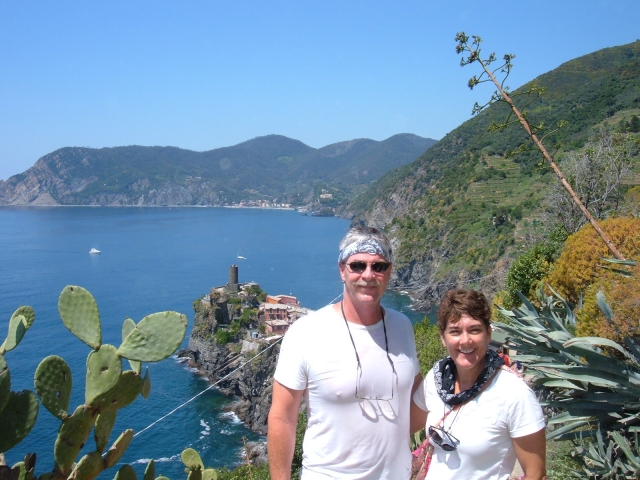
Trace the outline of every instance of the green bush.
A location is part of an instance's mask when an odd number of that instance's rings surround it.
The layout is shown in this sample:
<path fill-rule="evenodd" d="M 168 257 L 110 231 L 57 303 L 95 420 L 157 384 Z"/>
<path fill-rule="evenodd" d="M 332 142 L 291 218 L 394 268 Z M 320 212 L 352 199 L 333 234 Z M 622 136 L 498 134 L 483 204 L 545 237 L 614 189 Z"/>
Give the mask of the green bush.
<path fill-rule="evenodd" d="M 441 341 L 439 331 L 437 325 L 430 323 L 428 317 L 425 317 L 422 322 L 415 324 L 414 329 L 417 354 L 423 376 L 431 369 L 436 361 L 446 356 L 446 350 Z"/>
<path fill-rule="evenodd" d="M 537 243 L 514 261 L 509 270 L 505 283 L 507 290 L 507 294 L 504 299 L 504 307 L 510 309 L 520 305 L 521 301 L 516 292 L 520 291 L 529 298 L 533 298 L 534 292 L 537 288 L 540 281 L 549 273 L 553 263 L 558 257 L 566 239 L 566 234 L 562 229 L 557 229 L 551 233 L 548 239 L 542 242 Z"/>
<path fill-rule="evenodd" d="M 232 339 L 232 335 L 229 331 L 220 329 L 218 330 L 217 330 L 215 334 L 215 338 L 216 342 L 220 345 L 226 345 Z"/>

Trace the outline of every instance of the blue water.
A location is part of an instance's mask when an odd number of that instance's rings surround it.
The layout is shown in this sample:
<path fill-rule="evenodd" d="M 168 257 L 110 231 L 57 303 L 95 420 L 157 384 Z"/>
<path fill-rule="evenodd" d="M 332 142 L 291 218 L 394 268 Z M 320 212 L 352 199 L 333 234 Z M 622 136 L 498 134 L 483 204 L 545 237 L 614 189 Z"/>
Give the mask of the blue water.
<path fill-rule="evenodd" d="M 128 316 L 136 321 L 156 311 L 173 310 L 186 314 L 189 319 L 186 344 L 193 319 L 192 303 L 211 288 L 227 283 L 229 264 L 239 264 L 239 282 L 256 281 L 270 294 L 294 294 L 306 308 L 318 309 L 341 294 L 342 286 L 337 270 L 337 244 L 348 228 L 348 221 L 342 219 L 302 216 L 293 211 L 213 208 L 112 208 L 66 207 L 62 208 L 0 208 L 0 325 L 6 324 L 18 305 L 30 305 L 36 310 L 36 321 L 19 346 L 5 356 L 11 371 L 12 390 L 33 389 L 33 373 L 42 358 L 54 354 L 62 356 L 71 367 L 74 377 L 70 412 L 84 400 L 84 365 L 90 349 L 62 326 L 57 310 L 57 297 L 66 285 L 81 285 L 93 294 L 100 310 L 104 343 L 119 345 L 122 321 Z M 243 436 L 255 440 L 261 438 L 247 429 L 231 414 L 221 412 L 221 408 L 230 401 L 213 389 L 135 438 L 121 461 L 134 465 L 140 476 L 149 458 L 156 459 L 156 472 L 172 478 L 181 478 L 185 475 L 178 455 L 187 445 L 197 449 L 209 467 L 233 466 L 239 462 Z M 207 380 L 171 358 L 149 366 L 152 383 L 151 396 L 146 400 L 140 398 L 119 413 L 110 443 L 127 427 L 139 431 L 207 387 Z M 9 465 L 20 461 L 27 452 L 38 452 L 37 474 L 53 468 L 53 446 L 60 422 L 41 406 L 37 423 L 27 439 L 6 454 Z M 384 305 L 403 311 L 415 322 L 423 317 L 408 308 L 408 298 L 391 292 L 385 296 Z M 103 251 L 100 255 L 89 255 L 91 247 Z M 86 451 L 96 448 L 91 437 Z M 0 337 L 4 336 L 5 327 L 0 327 Z"/>

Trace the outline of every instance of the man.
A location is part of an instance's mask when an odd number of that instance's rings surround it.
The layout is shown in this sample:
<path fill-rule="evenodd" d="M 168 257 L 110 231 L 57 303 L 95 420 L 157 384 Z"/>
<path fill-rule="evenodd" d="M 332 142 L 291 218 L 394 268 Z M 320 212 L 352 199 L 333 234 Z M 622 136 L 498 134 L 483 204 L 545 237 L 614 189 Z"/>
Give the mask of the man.
<path fill-rule="evenodd" d="M 410 478 L 411 456 L 409 445 L 409 416 L 411 395 L 421 380 L 412 326 L 406 315 L 381 307 L 381 299 L 389 281 L 392 265 L 392 248 L 386 236 L 374 228 L 356 227 L 350 230 L 340 244 L 339 268 L 344 287 L 343 300 L 300 319 L 292 325 L 284 338 L 274 378 L 273 397 L 268 423 L 268 453 L 272 480 L 289 480 L 295 441 L 296 426 L 302 398 L 306 404 L 308 421 L 303 444 L 303 480 L 329 479 L 406 480 Z"/>

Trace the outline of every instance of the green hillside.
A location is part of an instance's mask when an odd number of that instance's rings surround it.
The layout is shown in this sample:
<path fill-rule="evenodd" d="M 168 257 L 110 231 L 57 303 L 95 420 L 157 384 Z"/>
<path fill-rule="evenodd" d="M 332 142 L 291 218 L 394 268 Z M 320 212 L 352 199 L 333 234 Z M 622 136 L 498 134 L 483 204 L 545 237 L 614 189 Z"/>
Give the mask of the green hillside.
<path fill-rule="evenodd" d="M 497 104 L 456 128 L 413 163 L 390 172 L 357 197 L 348 207 L 357 222 L 366 222 L 385 227 L 399 243 L 397 263 L 399 286 L 426 282 L 437 283 L 455 282 L 458 278 L 472 279 L 504 271 L 526 236 L 537 229 L 541 200 L 552 179 L 547 167 L 540 165 L 542 158 L 538 151 L 528 151 L 506 159 L 504 153 L 516 149 L 527 138 L 523 129 L 514 126 L 501 133 L 490 133 L 486 130 L 492 121 L 501 122 L 506 118 L 506 105 Z M 570 123 L 557 133 L 547 145 L 561 144 L 560 157 L 564 151 L 581 146 L 597 128 L 617 125 L 622 118 L 630 118 L 640 106 L 640 40 L 631 44 L 602 50 L 571 61 L 533 81 L 547 88 L 546 94 L 530 108 L 530 123 L 554 126 L 562 119 Z M 477 73 L 467 66 L 469 77 Z M 479 104 L 486 100 L 478 95 Z"/>
<path fill-rule="evenodd" d="M 360 139 L 339 143 L 318 149 L 310 147 L 297 140 L 277 135 L 259 137 L 234 146 L 203 152 L 197 152 L 171 147 L 152 147 L 132 146 L 98 149 L 67 147 L 44 156 L 29 170 L 0 183 L 0 204 L 28 204 L 43 196 L 60 204 L 127 205 L 221 205 L 250 200 L 277 200 L 281 203 L 307 204 L 323 187 L 335 192 L 331 201 L 344 204 L 365 185 L 377 179 L 389 170 L 411 162 L 436 141 L 409 134 L 400 134 L 383 141 Z"/>

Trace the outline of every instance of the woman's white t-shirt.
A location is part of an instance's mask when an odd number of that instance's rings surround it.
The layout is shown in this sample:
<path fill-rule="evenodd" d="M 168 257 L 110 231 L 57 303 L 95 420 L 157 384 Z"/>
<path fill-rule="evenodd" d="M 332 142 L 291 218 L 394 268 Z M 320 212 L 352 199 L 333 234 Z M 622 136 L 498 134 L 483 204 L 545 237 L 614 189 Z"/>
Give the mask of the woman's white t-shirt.
<path fill-rule="evenodd" d="M 475 398 L 449 414 L 440 426 L 459 440 L 456 450 L 446 451 L 435 445 L 427 478 L 441 480 L 457 479 L 474 480 L 507 480 L 512 472 L 516 459 L 512 438 L 522 437 L 537 432 L 545 427 L 544 415 L 533 391 L 524 381 L 515 374 L 500 370 L 490 384 Z M 450 408 L 444 404 L 437 393 L 434 380 L 434 371 L 430 370 L 413 397 L 417 406 L 428 412 L 426 429 L 439 422 Z"/>

